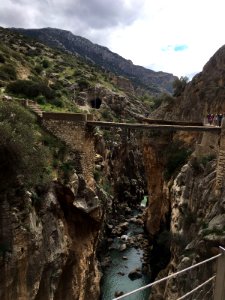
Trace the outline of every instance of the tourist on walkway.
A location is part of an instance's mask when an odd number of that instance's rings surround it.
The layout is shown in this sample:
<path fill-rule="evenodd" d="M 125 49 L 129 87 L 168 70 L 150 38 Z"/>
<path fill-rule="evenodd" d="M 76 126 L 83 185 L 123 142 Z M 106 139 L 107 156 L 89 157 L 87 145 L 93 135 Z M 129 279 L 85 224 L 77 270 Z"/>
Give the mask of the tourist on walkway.
<path fill-rule="evenodd" d="M 213 121 L 213 125 L 216 126 L 218 126 L 218 115 L 220 114 L 215 114 Z"/>
<path fill-rule="evenodd" d="M 214 115 L 210 113 L 207 115 L 208 122 L 211 126 L 212 125 L 214 117 Z"/>
<path fill-rule="evenodd" d="M 223 114 L 221 112 L 218 116 L 218 126 L 221 126 L 223 118 Z"/>

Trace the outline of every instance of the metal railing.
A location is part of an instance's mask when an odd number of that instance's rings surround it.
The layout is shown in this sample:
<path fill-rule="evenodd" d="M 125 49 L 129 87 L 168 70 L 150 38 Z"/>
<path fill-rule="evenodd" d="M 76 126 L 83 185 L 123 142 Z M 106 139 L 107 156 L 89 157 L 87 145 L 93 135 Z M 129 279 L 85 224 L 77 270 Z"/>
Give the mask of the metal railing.
<path fill-rule="evenodd" d="M 140 291 L 151 287 L 160 283 L 168 280 L 169 279 L 177 276 L 188 271 L 206 263 L 213 260 L 218 259 L 217 266 L 217 270 L 216 275 L 214 275 L 207 280 L 196 287 L 184 295 L 177 299 L 178 300 L 184 299 L 188 296 L 192 294 L 196 291 L 215 279 L 215 283 L 214 296 L 213 300 L 225 300 L 225 248 L 224 248 L 220 246 L 221 253 L 218 254 L 210 258 L 191 266 L 184 269 L 175 273 L 173 273 L 161 279 L 155 281 L 149 284 L 139 288 L 120 296 L 113 299 L 113 300 L 117 300 L 125 298 L 131 295 Z"/>

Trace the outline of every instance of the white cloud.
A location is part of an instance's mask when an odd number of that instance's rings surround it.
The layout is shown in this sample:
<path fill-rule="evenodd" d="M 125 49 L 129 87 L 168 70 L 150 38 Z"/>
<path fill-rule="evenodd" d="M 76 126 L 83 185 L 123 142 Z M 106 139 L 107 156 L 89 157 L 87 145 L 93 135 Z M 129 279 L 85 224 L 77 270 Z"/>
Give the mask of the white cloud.
<path fill-rule="evenodd" d="M 181 0 L 159 0 L 155 1 L 146 1 L 145 12 L 143 18 L 133 23 L 131 27 L 119 28 L 111 33 L 110 47 L 113 51 L 118 52 L 123 56 L 131 59 L 134 63 L 153 68 L 158 71 L 162 70 L 166 72 L 171 72 L 179 76 L 187 75 L 201 71 L 204 65 L 209 59 L 224 43 L 223 32 L 223 28 L 225 28 L 225 19 L 223 16 L 224 1 L 220 0 L 209 1 L 197 0 L 199 1 L 191 0 L 187 1 Z M 185 45 L 188 47 L 183 51 L 174 51 L 174 47 L 178 45 Z"/>
<path fill-rule="evenodd" d="M 28 28 L 53 27 L 70 30 L 75 34 L 88 38 L 92 41 L 108 47 L 115 52 L 137 64 L 159 71 L 169 72 L 179 76 L 187 75 L 201 71 L 204 65 L 215 52 L 224 44 L 223 31 L 225 27 L 224 8 L 223 0 L 144 0 L 61 0 L 1 0 L 0 25 L 7 27 L 23 27 Z M 176 47 L 183 47 L 179 52 Z"/>

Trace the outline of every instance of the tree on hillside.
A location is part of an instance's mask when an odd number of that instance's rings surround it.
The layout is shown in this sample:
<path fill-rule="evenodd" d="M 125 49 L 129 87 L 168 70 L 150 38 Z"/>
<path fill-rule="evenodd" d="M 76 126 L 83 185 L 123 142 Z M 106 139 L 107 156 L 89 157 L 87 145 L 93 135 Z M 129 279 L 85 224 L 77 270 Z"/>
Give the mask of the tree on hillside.
<path fill-rule="evenodd" d="M 1 135 L 0 144 L 0 191 L 2 192 L 21 184 L 24 186 L 32 186 L 38 183 L 41 183 L 44 175 L 47 164 L 47 160 L 49 156 L 46 150 L 40 141 L 40 137 L 35 128 L 34 117 L 27 111 L 18 105 L 5 102 L 0 104 L 0 137 Z"/>
<path fill-rule="evenodd" d="M 37 82 L 30 80 L 17 80 L 8 84 L 6 89 L 7 91 L 16 95 L 23 95 L 29 98 L 35 98 L 39 96 L 40 95 L 42 95 L 46 97 L 46 99 L 53 99 L 55 96 L 55 92 L 44 83 L 42 82 Z"/>
<path fill-rule="evenodd" d="M 174 93 L 173 91 L 173 96 L 177 96 L 176 97 L 181 95 L 181 94 L 184 90 L 187 84 L 189 79 L 187 79 L 189 78 L 185 76 L 183 77 L 182 75 L 181 77 L 174 80 L 173 85 Z"/>

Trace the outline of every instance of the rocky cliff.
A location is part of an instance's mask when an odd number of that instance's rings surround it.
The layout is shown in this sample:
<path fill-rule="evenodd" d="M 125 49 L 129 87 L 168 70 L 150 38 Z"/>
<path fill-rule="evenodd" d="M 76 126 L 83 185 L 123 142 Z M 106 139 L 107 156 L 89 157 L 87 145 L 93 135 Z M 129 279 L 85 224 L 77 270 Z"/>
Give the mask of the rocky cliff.
<path fill-rule="evenodd" d="M 202 147 L 204 147 L 204 155 L 201 151 L 201 147 L 197 147 L 188 163 L 183 166 L 177 176 L 167 184 L 163 184 L 166 191 L 166 195 L 169 205 L 163 207 L 169 211 L 171 216 L 168 228 L 164 232 L 159 235 L 158 240 L 163 237 L 165 243 L 169 244 L 171 256 L 170 262 L 164 270 L 160 272 L 158 278 L 163 277 L 192 265 L 207 258 L 219 253 L 218 245 L 225 246 L 224 233 L 224 192 L 218 196 L 215 192 L 216 168 L 217 163 L 216 158 L 218 137 L 213 137 L 206 134 L 202 141 Z M 202 267 L 198 268 L 158 286 L 153 289 L 150 299 L 177 299 L 212 276 L 216 266 L 214 262 Z M 212 299 L 213 287 L 211 283 L 192 295 L 206 299 Z M 185 280 L 186 275 L 193 280 Z"/>
<path fill-rule="evenodd" d="M 42 29 L 15 29 L 26 35 L 35 38 L 50 46 L 58 47 L 59 48 L 81 56 L 92 61 L 93 62 L 98 65 L 113 73 L 127 77 L 137 85 L 142 85 L 154 94 L 166 91 L 172 92 L 172 83 L 176 77 L 171 74 L 163 72 L 156 72 L 141 66 L 134 65 L 131 61 L 125 59 L 119 55 L 110 51 L 108 48 L 95 44 L 80 36 L 77 36 L 68 31 L 51 28 L 44 28 Z"/>
<path fill-rule="evenodd" d="M 87 137 L 81 127 L 69 128 L 72 132 L 68 133 L 68 122 L 60 122 L 58 128 L 52 124 L 46 124 L 41 128 L 29 112 L 17 104 L 11 99 L 10 103 L 1 101 L 1 133 L 2 139 L 0 144 L 1 160 L 0 197 L 0 298 L 4 300 L 18 299 L 29 300 L 55 299 L 82 300 L 91 298 L 98 299 L 100 294 L 100 274 L 96 257 L 96 251 L 104 215 L 101 203 L 104 199 L 101 189 L 96 187 L 93 177 L 94 155 L 93 142 Z M 60 137 L 61 142 L 46 132 L 46 127 Z M 26 145 L 22 149 L 20 143 L 21 139 Z M 36 169 L 32 161 L 37 161 Z M 39 160 L 35 155 L 40 152 Z"/>
<path fill-rule="evenodd" d="M 221 178 L 221 188 L 219 194 L 217 190 L 217 179 L 220 169 L 220 158 L 223 146 L 223 135 L 207 133 L 194 135 L 180 133 L 175 135 L 188 143 L 192 153 L 180 167 L 173 173 L 171 178 L 165 178 L 165 161 L 159 150 L 155 145 L 161 142 L 155 139 L 154 147 L 149 143 L 145 147 L 146 164 L 150 161 L 147 179 L 150 197 L 146 223 L 148 229 L 155 242 L 156 249 L 164 245 L 164 256 L 168 255 L 168 248 L 170 256 L 164 266 L 159 266 L 164 269 L 158 274 L 158 279 L 192 265 L 219 253 L 219 246 L 225 246 L 224 207 L 224 174 Z M 202 72 L 196 75 L 190 83 L 188 83 L 183 93 L 172 101 L 165 104 L 156 111 L 155 116 L 162 118 L 176 120 L 202 121 L 208 112 L 215 113 L 224 112 L 225 107 L 224 96 L 224 79 L 225 49 L 223 45 L 215 54 L 204 67 Z M 150 299 L 154 300 L 163 299 L 173 300 L 182 296 L 212 276 L 216 269 L 216 263 L 212 262 L 203 267 L 198 268 L 158 286 L 154 287 Z M 201 298 L 208 300 L 212 299 L 214 284 L 210 283 L 194 293 L 191 299 Z M 154 175 L 161 179 L 156 181 Z M 170 141 L 175 143 L 174 138 Z"/>
<path fill-rule="evenodd" d="M 155 117 L 163 118 L 171 120 L 179 120 L 202 121 L 206 117 L 207 113 L 214 113 L 212 114 L 223 113 L 225 110 L 225 70 L 225 46 L 222 46 L 210 59 L 205 65 L 202 71 L 196 75 L 194 77 L 186 86 L 182 94 L 174 99 L 174 101 L 170 101 L 165 104 L 159 110 L 154 113 Z"/>
<path fill-rule="evenodd" d="M 94 296 L 96 300 L 99 295 L 99 283 L 100 277 L 97 266 L 95 256 L 96 247 L 101 221 L 101 211 L 96 211 L 91 214 L 86 213 L 74 205 L 74 195 L 71 190 L 58 183 L 54 183 L 49 190 L 36 195 L 34 192 L 27 192 L 20 195 L 11 193 L 5 198 L 1 197 L 0 208 L 1 206 L 0 217 L 1 228 L 0 233 L 0 283 L 1 287 L 0 296 L 1 299 L 87 299 Z"/>

